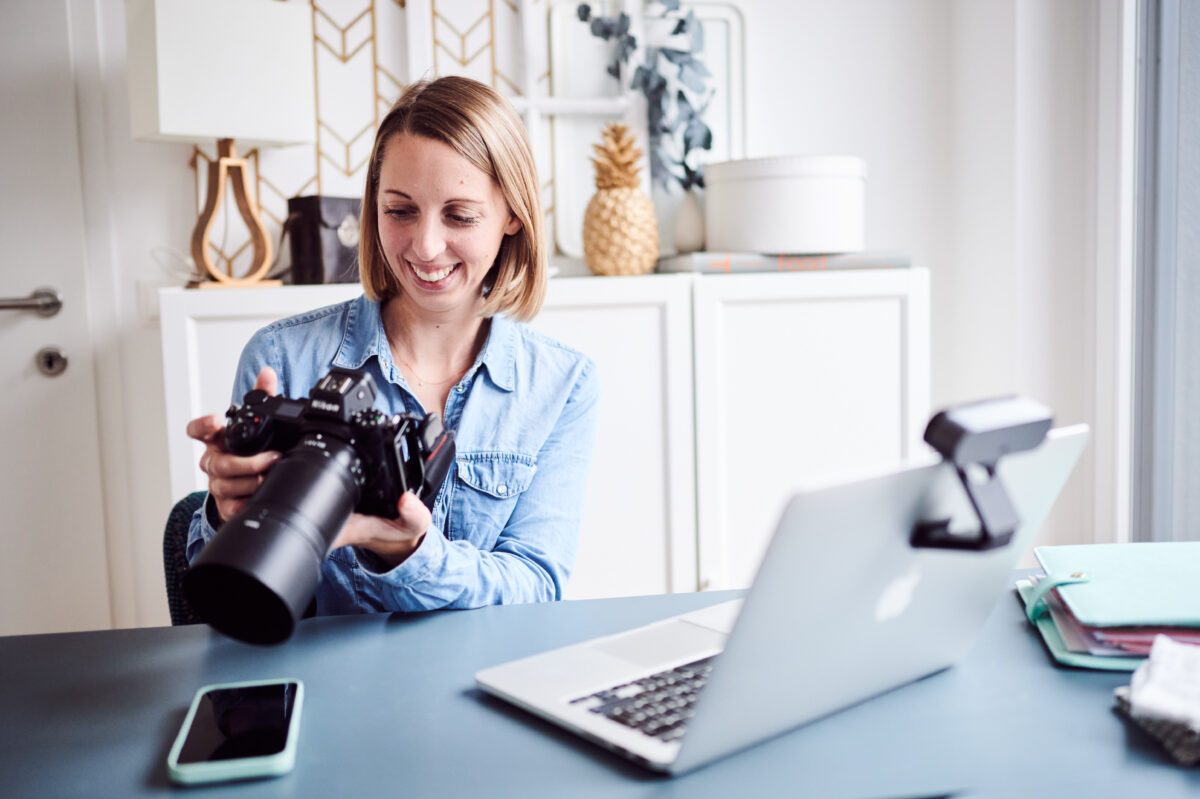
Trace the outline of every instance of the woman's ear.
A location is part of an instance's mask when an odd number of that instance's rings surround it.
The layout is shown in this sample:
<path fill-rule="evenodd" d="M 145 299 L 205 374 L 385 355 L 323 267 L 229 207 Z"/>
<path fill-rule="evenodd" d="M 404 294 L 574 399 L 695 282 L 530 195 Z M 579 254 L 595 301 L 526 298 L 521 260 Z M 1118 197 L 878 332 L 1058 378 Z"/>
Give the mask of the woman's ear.
<path fill-rule="evenodd" d="M 522 227 L 522 223 L 515 215 L 510 212 L 510 217 L 504 229 L 504 235 L 512 235 L 519 231 Z"/>

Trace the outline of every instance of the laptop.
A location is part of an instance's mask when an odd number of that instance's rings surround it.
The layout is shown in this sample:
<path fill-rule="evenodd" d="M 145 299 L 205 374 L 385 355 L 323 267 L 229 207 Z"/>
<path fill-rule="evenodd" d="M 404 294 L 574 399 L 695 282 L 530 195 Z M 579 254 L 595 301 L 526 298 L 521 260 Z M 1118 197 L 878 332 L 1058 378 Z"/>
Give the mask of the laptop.
<path fill-rule="evenodd" d="M 1062 489 L 1089 438 L 1085 424 L 1052 430 L 1039 448 L 1003 457 L 997 469 L 1021 521 L 1009 545 L 981 552 L 910 547 L 909 539 L 918 520 L 952 517 L 952 531 L 979 528 L 954 467 L 947 463 L 903 466 L 855 481 L 796 491 L 787 502 L 750 588 L 742 598 L 479 671 L 475 680 L 481 689 L 576 733 L 647 768 L 672 774 L 682 773 L 955 664 L 965 656 Z"/>

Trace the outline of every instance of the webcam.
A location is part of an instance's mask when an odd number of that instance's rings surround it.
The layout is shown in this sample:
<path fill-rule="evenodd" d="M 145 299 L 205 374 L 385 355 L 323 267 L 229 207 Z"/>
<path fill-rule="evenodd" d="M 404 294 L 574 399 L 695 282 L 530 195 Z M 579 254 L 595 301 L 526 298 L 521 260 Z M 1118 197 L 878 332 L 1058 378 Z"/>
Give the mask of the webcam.
<path fill-rule="evenodd" d="M 1030 450 L 1041 444 L 1054 421 L 1050 410 L 1030 399 L 1020 396 L 1007 396 L 958 405 L 939 412 L 930 420 L 923 437 L 945 460 L 953 465 L 980 523 L 980 530 L 975 534 L 950 533 L 950 518 L 920 522 L 914 530 L 911 540 L 912 547 L 984 551 L 1008 545 L 1019 524 L 1019 517 L 997 473 L 998 463 L 1006 454 Z"/>

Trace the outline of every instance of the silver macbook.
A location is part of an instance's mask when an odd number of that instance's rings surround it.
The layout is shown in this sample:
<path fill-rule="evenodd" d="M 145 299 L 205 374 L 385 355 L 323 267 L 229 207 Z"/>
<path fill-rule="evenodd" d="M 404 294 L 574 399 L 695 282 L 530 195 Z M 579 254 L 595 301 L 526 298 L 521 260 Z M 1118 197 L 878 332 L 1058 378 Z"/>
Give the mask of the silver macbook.
<path fill-rule="evenodd" d="M 753 583 L 744 598 L 479 671 L 475 681 L 484 690 L 654 770 L 681 773 L 944 668 L 962 659 L 1008 584 L 1019 559 L 1030 545 L 1080 456 L 1089 434 L 1086 425 L 1053 430 L 1038 448 L 1003 458 L 998 471 L 1021 521 L 1011 544 L 984 552 L 913 548 L 908 541 L 920 520 L 953 517 L 955 528 L 979 527 L 955 470 L 947 463 L 907 466 L 853 482 L 798 491 L 785 506 Z"/>

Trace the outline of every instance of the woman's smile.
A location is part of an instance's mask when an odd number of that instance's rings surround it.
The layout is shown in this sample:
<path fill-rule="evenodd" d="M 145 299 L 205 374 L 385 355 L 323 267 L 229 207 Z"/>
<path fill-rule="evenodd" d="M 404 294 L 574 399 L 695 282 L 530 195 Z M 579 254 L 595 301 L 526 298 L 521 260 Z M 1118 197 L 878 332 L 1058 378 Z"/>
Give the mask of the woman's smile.
<path fill-rule="evenodd" d="M 419 266 L 410 261 L 408 264 L 420 280 L 432 286 L 441 283 L 458 269 L 459 264 L 452 264 L 444 266 Z"/>

